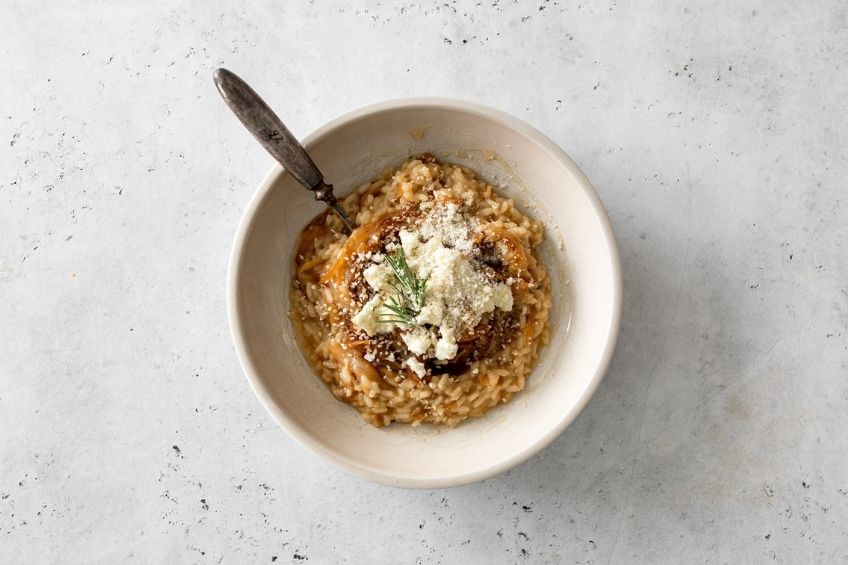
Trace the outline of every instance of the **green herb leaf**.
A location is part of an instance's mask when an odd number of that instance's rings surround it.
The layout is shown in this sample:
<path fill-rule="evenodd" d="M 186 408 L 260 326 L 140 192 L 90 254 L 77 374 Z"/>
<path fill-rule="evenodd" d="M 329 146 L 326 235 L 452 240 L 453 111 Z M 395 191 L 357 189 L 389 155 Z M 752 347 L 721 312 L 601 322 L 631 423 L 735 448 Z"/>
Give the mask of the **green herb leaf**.
<path fill-rule="evenodd" d="M 384 307 L 393 313 L 384 315 L 379 318 L 380 322 L 414 325 L 414 319 L 419 315 L 424 304 L 427 282 L 427 278 L 420 278 L 410 269 L 403 248 L 399 247 L 392 254 L 385 257 L 393 272 L 397 281 L 389 284 L 397 294 L 384 303 Z"/>

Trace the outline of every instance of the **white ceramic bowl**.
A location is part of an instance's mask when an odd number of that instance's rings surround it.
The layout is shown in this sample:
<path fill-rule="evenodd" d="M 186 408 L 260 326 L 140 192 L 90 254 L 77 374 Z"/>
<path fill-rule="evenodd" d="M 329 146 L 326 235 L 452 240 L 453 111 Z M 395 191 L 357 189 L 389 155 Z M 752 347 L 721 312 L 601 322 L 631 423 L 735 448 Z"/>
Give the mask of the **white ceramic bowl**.
<path fill-rule="evenodd" d="M 544 221 L 548 234 L 541 253 L 552 277 L 554 306 L 551 319 L 551 339 L 523 390 L 511 402 L 451 430 L 400 425 L 377 429 L 365 423 L 353 408 L 335 399 L 307 364 L 294 338 L 287 306 L 293 259 L 293 245 L 301 228 L 323 207 L 278 166 L 265 177 L 246 209 L 236 235 L 229 270 L 228 293 L 229 318 L 238 355 L 251 386 L 269 413 L 292 437 L 328 461 L 356 475 L 390 485 L 425 488 L 454 486 L 484 479 L 520 464 L 544 448 L 574 420 L 598 387 L 612 355 L 619 327 L 621 295 L 620 267 L 613 231 L 599 198 L 581 171 L 556 145 L 538 131 L 505 113 L 467 102 L 434 98 L 411 98 L 375 104 L 348 113 L 323 126 L 304 140 L 305 147 L 340 196 L 411 156 L 428 151 L 442 159 L 466 164 L 515 199 L 519 207 Z"/>

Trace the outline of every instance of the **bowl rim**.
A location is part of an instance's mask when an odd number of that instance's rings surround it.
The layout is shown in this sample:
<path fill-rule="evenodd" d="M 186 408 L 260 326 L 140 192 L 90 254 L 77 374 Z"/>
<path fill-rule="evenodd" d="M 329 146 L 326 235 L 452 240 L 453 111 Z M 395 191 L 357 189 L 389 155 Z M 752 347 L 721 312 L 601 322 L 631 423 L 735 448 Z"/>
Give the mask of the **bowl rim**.
<path fill-rule="evenodd" d="M 429 477 L 399 476 L 375 467 L 359 464 L 313 440 L 301 426 L 290 419 L 273 400 L 263 384 L 248 352 L 244 333 L 240 324 L 241 314 L 238 297 L 245 245 L 257 212 L 277 180 L 286 172 L 278 163 L 267 173 L 250 199 L 239 221 L 229 260 L 227 282 L 227 311 L 232 337 L 240 364 L 252 389 L 266 410 L 285 432 L 308 450 L 341 469 L 361 478 L 390 486 L 412 488 L 441 488 L 459 486 L 487 479 L 526 462 L 553 442 L 581 413 L 598 388 L 609 366 L 617 341 L 621 323 L 622 279 L 618 246 L 608 214 L 592 184 L 566 153 L 542 132 L 506 112 L 466 100 L 444 97 L 421 96 L 396 98 L 360 106 L 328 121 L 302 139 L 303 145 L 308 149 L 339 128 L 365 116 L 403 109 L 419 108 L 442 109 L 470 113 L 494 121 L 531 139 L 555 157 L 577 180 L 598 219 L 611 261 L 612 277 L 611 285 L 613 305 L 604 348 L 591 378 L 572 409 L 549 431 L 513 454 L 483 469 Z"/>

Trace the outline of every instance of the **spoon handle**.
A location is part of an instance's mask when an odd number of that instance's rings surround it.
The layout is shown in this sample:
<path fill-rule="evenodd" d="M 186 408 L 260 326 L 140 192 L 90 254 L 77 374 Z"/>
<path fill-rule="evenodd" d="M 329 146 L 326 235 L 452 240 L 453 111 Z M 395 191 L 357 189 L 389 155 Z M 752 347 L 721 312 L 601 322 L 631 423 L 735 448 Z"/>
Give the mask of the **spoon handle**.
<path fill-rule="evenodd" d="M 274 112 L 248 84 L 235 74 L 225 68 L 217 68 L 214 73 L 214 80 L 219 92 L 229 107 L 245 126 L 267 151 L 301 184 L 315 194 L 315 199 L 323 202 L 332 207 L 342 220 L 347 228 L 352 231 L 354 224 L 333 195 L 333 187 L 325 182 L 322 174 L 301 144 Z"/>

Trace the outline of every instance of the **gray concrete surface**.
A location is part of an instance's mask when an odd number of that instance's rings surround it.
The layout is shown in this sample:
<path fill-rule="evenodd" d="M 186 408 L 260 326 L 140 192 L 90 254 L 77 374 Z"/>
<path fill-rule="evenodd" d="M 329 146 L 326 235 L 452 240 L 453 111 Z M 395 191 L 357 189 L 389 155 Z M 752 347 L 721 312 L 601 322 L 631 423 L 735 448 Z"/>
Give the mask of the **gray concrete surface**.
<path fill-rule="evenodd" d="M 351 4 L 292 2 L 12 2 L 0 5 L 0 401 L 0 562 L 13 563 L 833 563 L 848 562 L 848 266 L 848 159 L 848 7 L 842 2 L 551 2 L 362 2 Z M 483 483 L 442 491 L 402 491 L 374 485 L 341 473 L 292 442 L 265 414 L 243 378 L 230 340 L 224 301 L 226 263 L 238 216 L 272 162 L 227 112 L 211 83 L 211 70 L 225 64 L 253 82 L 300 136 L 355 105 L 406 95 L 454 95 L 501 108 L 538 127 L 563 147 L 588 174 L 607 206 L 620 241 L 626 290 L 621 341 L 607 377 L 589 407 L 552 446 L 523 466 Z"/>

